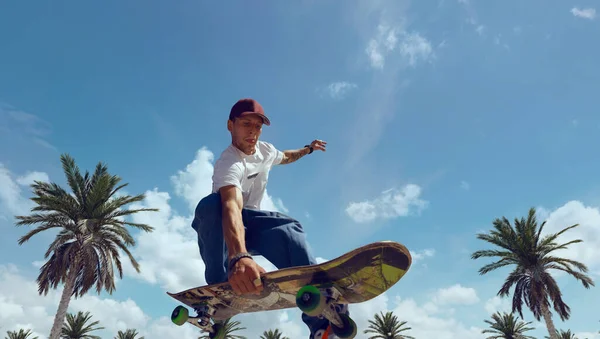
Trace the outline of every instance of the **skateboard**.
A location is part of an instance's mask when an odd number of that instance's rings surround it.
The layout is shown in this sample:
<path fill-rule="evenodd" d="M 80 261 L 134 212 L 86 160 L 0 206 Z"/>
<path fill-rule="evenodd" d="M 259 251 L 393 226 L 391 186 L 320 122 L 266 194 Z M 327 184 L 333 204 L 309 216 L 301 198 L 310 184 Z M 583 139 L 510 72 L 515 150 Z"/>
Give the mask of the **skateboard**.
<path fill-rule="evenodd" d="M 286 309 L 297 307 L 309 316 L 322 316 L 330 321 L 332 332 L 340 338 L 354 338 L 357 332 L 356 324 L 349 316 L 337 313 L 334 304 L 351 304 L 365 302 L 382 294 L 402 278 L 411 266 L 412 258 L 407 248 L 400 243 L 389 241 L 381 241 L 362 246 L 331 260 L 318 264 L 285 268 L 263 274 L 255 284 L 262 282 L 263 290 L 260 295 L 236 295 L 228 282 L 192 288 L 178 293 L 167 292 L 168 295 L 195 310 L 197 316 L 190 316 L 188 308 L 178 305 L 171 314 L 172 322 L 180 326 L 187 322 L 209 333 L 210 339 L 223 339 L 225 335 L 222 323 L 237 314 Z"/>

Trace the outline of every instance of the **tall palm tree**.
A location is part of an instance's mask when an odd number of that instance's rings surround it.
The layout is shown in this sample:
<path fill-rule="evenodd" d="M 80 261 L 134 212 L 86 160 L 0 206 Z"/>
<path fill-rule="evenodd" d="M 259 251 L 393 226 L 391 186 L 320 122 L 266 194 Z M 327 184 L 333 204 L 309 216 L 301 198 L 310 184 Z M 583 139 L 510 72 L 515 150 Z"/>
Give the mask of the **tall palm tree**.
<path fill-rule="evenodd" d="M 375 334 L 368 339 L 414 339 L 414 337 L 402 334 L 401 332 L 407 331 L 411 329 L 411 327 L 403 327 L 408 322 L 404 321 L 399 321 L 396 315 L 392 315 L 394 313 L 389 311 L 384 314 L 380 311 L 381 315 L 377 314 L 374 315 L 374 320 L 369 320 L 370 326 L 363 332 L 366 334 Z"/>
<path fill-rule="evenodd" d="M 543 316 L 549 333 L 552 338 L 556 339 L 556 330 L 551 317 L 550 306 L 550 299 L 553 304 L 553 308 L 563 321 L 570 317 L 570 307 L 562 300 L 562 293 L 557 283 L 550 273 L 550 269 L 563 271 L 580 281 L 586 289 L 594 285 L 592 279 L 583 273 L 587 272 L 587 267 L 582 263 L 572 260 L 551 255 L 554 251 L 567 248 L 571 244 L 582 242 L 582 240 L 575 240 L 562 244 L 558 244 L 554 241 L 563 233 L 578 226 L 577 224 L 565 228 L 559 232 L 540 237 L 546 221 L 539 226 L 535 214 L 535 208 L 530 208 L 527 219 L 514 219 L 514 228 L 506 218 L 496 219 L 493 223 L 494 229 L 487 234 L 477 234 L 478 238 L 501 248 L 496 250 L 482 250 L 472 253 L 472 259 L 477 259 L 483 257 L 499 257 L 498 261 L 483 266 L 479 271 L 480 275 L 508 265 L 514 265 L 514 269 L 508 276 L 498 293 L 499 296 L 507 296 L 511 287 L 515 285 L 512 306 L 512 312 L 517 311 L 523 320 L 522 308 L 523 302 L 529 308 L 538 322 Z M 576 272 L 574 268 L 582 272 Z"/>
<path fill-rule="evenodd" d="M 523 333 L 535 329 L 532 327 L 526 327 L 532 323 L 530 322 L 525 322 L 521 321 L 511 313 L 503 313 L 497 312 L 491 316 L 492 320 L 483 320 L 490 325 L 491 329 L 486 329 L 481 332 L 484 333 L 490 333 L 494 335 L 487 337 L 487 339 L 535 339 L 535 337 L 526 335 Z"/>
<path fill-rule="evenodd" d="M 260 336 L 260 339 L 290 339 L 287 337 L 283 336 L 283 333 L 278 330 L 280 329 L 275 329 L 275 331 L 272 331 L 270 328 L 268 331 L 264 331 L 263 333 L 264 334 Z"/>
<path fill-rule="evenodd" d="M 556 332 L 557 338 L 562 339 L 579 339 L 575 336 L 574 332 L 573 334 L 570 330 L 565 331 L 563 330 L 557 330 Z M 549 336 L 545 336 L 545 338 L 550 338 Z"/>
<path fill-rule="evenodd" d="M 34 196 L 30 199 L 38 205 L 32 208 L 32 214 L 27 216 L 17 216 L 17 226 L 37 224 L 41 224 L 18 240 L 20 246 L 38 233 L 54 228 L 59 229 L 58 233 L 45 254 L 45 258 L 51 256 L 41 268 L 37 280 L 39 293 L 46 295 L 50 288 L 56 289 L 59 283 L 64 283 L 64 287 L 49 339 L 58 339 L 71 297 L 83 296 L 95 283 L 98 294 L 104 289 L 111 294 L 115 288 L 114 264 L 122 279 L 122 270 L 119 249 L 126 253 L 136 271 L 139 272 L 139 265 L 126 247 L 135 245 L 135 241 L 125 226 L 130 226 L 148 232 L 153 230 L 151 226 L 124 221 L 124 217 L 143 211 L 157 211 L 157 209 L 122 209 L 125 205 L 144 200 L 144 194 L 133 196 L 125 195 L 117 196 L 118 191 L 128 184 L 118 185 L 121 180 L 118 176 L 109 174 L 106 165 L 98 163 L 92 176 L 86 171 L 83 177 L 73 159 L 68 155 L 62 154 L 61 159 L 63 170 L 72 193 L 70 194 L 57 184 L 37 181 L 32 185 Z"/>
<path fill-rule="evenodd" d="M 101 337 L 89 334 L 90 332 L 102 329 L 105 327 L 98 327 L 94 328 L 94 326 L 98 325 L 100 321 L 93 321 L 92 323 L 88 324 L 92 317 L 89 312 L 82 313 L 80 310 L 77 314 L 68 313 L 66 316 L 66 320 L 62 328 L 60 338 L 63 339 L 101 339 Z"/>
<path fill-rule="evenodd" d="M 124 332 L 120 330 L 119 330 L 116 337 L 113 339 L 145 339 L 143 336 L 138 338 L 137 336 L 139 335 L 139 334 L 136 329 L 128 329 Z"/>
<path fill-rule="evenodd" d="M 217 323 L 219 325 L 215 328 L 222 333 L 221 339 L 246 339 L 246 337 L 244 336 L 233 334 L 234 332 L 246 329 L 245 327 L 240 327 L 241 322 L 237 321 L 231 321 L 231 317 L 225 320 L 225 321 Z M 204 335 L 198 339 L 210 339 L 210 334 Z"/>
<path fill-rule="evenodd" d="M 17 332 L 18 331 L 7 331 L 7 337 L 4 338 L 7 339 L 38 339 L 38 337 L 37 336 L 32 338 L 29 337 L 33 335 L 33 333 L 30 329 L 24 330 L 25 329 L 21 329 Z"/>

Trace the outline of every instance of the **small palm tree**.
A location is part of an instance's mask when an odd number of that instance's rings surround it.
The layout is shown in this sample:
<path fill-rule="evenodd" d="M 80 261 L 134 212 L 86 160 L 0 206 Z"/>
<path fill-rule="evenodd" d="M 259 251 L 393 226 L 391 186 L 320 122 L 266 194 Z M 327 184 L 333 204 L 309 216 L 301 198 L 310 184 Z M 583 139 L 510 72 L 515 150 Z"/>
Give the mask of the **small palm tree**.
<path fill-rule="evenodd" d="M 412 327 L 402 327 L 408 323 L 405 321 L 399 321 L 396 315 L 392 315 L 394 313 L 389 311 L 384 314 L 380 311 L 381 315 L 377 314 L 374 315 L 374 320 L 369 320 L 370 326 L 363 332 L 366 334 L 375 334 L 368 339 L 414 339 L 414 337 L 402 334 L 402 332 L 410 330 Z"/>
<path fill-rule="evenodd" d="M 290 339 L 287 337 L 283 336 L 283 334 L 278 330 L 280 329 L 275 329 L 273 332 L 270 328 L 268 331 L 264 331 L 263 333 L 264 334 L 260 336 L 260 339 Z"/>
<path fill-rule="evenodd" d="M 58 339 L 71 297 L 83 296 L 95 283 L 98 294 L 104 289 L 111 294 L 115 288 L 114 264 L 122 279 L 122 268 L 119 249 L 127 255 L 135 270 L 139 272 L 139 265 L 126 247 L 135 245 L 135 241 L 125 226 L 130 226 L 149 232 L 153 230 L 151 226 L 124 221 L 123 217 L 142 211 L 157 211 L 157 209 L 121 209 L 126 205 L 144 200 L 144 195 L 128 196 L 115 196 L 126 184 L 118 185 L 121 180 L 118 176 L 110 175 L 105 165 L 99 162 L 92 177 L 87 171 L 83 177 L 73 159 L 67 155 L 60 155 L 63 168 L 72 195 L 55 183 L 48 183 L 37 181 L 32 185 L 34 196 L 30 199 L 37 204 L 32 210 L 33 214 L 26 216 L 17 216 L 17 226 L 42 224 L 19 239 L 20 246 L 36 234 L 56 227 L 60 230 L 44 255 L 51 258 L 41 267 L 37 280 L 39 293 L 47 294 L 50 288 L 56 289 L 61 282 L 65 284 L 50 333 L 49 339 Z"/>
<path fill-rule="evenodd" d="M 4 338 L 7 339 L 38 339 L 38 336 L 30 338 L 30 336 L 33 336 L 33 331 L 32 333 L 30 329 L 24 330 L 25 329 L 21 329 L 17 332 L 18 331 L 7 331 L 7 337 Z"/>
<path fill-rule="evenodd" d="M 535 337 L 526 335 L 523 333 L 534 329 L 533 327 L 526 327 L 532 323 L 530 322 L 525 322 L 521 321 L 511 313 L 503 313 L 497 312 L 491 316 L 492 320 L 483 320 L 490 325 L 491 329 L 482 330 L 482 333 L 490 333 L 494 335 L 487 337 L 487 339 L 535 339 Z"/>
<path fill-rule="evenodd" d="M 578 339 L 573 332 L 572 334 L 570 330 L 565 331 L 561 330 L 557 330 L 556 333 L 557 338 L 562 339 Z M 545 338 L 550 338 L 549 336 L 545 336 Z"/>
<path fill-rule="evenodd" d="M 94 328 L 94 326 L 98 325 L 100 321 L 94 321 L 88 324 L 92 317 L 89 312 L 82 313 L 80 310 L 77 314 L 68 313 L 66 316 L 66 320 L 64 325 L 63 325 L 60 337 L 62 339 L 101 339 L 101 337 L 89 334 L 90 332 L 102 329 L 105 327 L 98 327 Z"/>
<path fill-rule="evenodd" d="M 478 238 L 501 248 L 496 250 L 482 250 L 472 253 L 472 259 L 477 259 L 483 257 L 499 257 L 498 261 L 483 266 L 478 272 L 482 275 L 499 268 L 511 265 L 515 266 L 514 270 L 509 274 L 498 293 L 501 296 L 508 296 L 510 288 L 515 285 L 512 306 L 512 312 L 517 311 L 523 320 L 522 308 L 523 302 L 531 310 L 536 320 L 544 318 L 549 334 L 555 338 L 556 330 L 550 312 L 550 299 L 553 303 L 554 309 L 563 321 L 570 317 L 570 307 L 563 301 L 561 291 L 556 281 L 549 272 L 550 269 L 556 269 L 567 273 L 581 282 L 586 289 L 594 285 L 592 279 L 583 273 L 587 272 L 587 267 L 580 262 L 551 255 L 555 250 L 565 249 L 569 245 L 581 242 L 583 240 L 575 240 L 562 244 L 558 244 L 554 241 L 563 233 L 579 225 L 576 224 L 565 228 L 560 232 L 540 237 L 546 223 L 545 221 L 538 227 L 534 208 L 530 208 L 528 218 L 515 219 L 514 228 L 506 218 L 496 219 L 493 223 L 494 229 L 487 234 L 477 234 Z M 574 268 L 582 272 L 576 272 Z"/>
<path fill-rule="evenodd" d="M 124 332 L 120 330 L 119 330 L 116 337 L 113 339 L 145 339 L 143 336 L 138 338 L 137 336 L 139 335 L 139 334 L 136 329 L 128 329 Z"/>
<path fill-rule="evenodd" d="M 244 336 L 233 334 L 234 332 L 246 329 L 245 327 L 239 327 L 241 323 L 238 321 L 231 321 L 231 318 L 229 318 L 224 321 L 218 323 L 220 328 L 223 328 L 223 332 L 224 334 L 223 339 L 246 339 L 246 337 Z M 210 339 L 210 333 L 205 335 L 198 339 Z"/>

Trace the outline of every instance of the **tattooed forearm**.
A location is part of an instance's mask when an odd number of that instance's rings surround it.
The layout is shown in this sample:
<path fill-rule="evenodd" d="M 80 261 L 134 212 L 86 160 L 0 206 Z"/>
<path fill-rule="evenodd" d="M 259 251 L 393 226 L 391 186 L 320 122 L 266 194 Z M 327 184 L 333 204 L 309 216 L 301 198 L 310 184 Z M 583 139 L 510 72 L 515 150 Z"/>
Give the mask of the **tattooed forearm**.
<path fill-rule="evenodd" d="M 309 148 L 306 147 L 301 149 L 295 150 L 287 150 L 283 152 L 284 156 L 280 164 L 287 164 L 292 163 L 296 161 L 310 152 Z"/>

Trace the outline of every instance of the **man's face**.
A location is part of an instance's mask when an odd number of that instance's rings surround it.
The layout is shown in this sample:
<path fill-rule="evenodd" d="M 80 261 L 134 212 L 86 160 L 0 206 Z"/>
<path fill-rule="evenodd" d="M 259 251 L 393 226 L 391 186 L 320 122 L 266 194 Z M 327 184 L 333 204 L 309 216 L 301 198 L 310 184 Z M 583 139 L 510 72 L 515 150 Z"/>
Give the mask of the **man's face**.
<path fill-rule="evenodd" d="M 231 132 L 233 144 L 242 151 L 247 154 L 252 154 L 254 150 L 262 131 L 263 121 L 259 116 L 253 115 L 248 115 L 235 119 L 235 123 L 228 119 L 228 130 Z"/>

